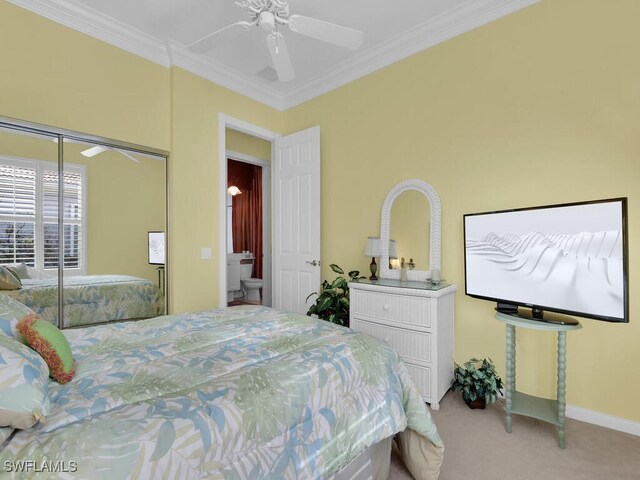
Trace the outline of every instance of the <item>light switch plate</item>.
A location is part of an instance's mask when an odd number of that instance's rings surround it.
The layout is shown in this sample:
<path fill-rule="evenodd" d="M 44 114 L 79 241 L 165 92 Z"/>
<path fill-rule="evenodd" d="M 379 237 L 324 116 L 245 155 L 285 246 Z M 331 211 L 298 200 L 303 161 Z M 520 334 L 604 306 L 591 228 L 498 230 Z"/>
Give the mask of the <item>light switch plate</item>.
<path fill-rule="evenodd" d="M 206 260 L 210 260 L 212 257 L 212 249 L 210 248 L 203 247 L 201 250 L 201 259 Z"/>

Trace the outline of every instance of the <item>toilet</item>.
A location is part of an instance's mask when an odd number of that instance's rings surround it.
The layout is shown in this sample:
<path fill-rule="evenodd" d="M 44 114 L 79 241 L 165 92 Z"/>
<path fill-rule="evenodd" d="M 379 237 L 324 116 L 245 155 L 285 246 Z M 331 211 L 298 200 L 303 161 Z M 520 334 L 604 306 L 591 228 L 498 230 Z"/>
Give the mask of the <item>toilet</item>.
<path fill-rule="evenodd" d="M 251 277 L 253 270 L 253 258 L 246 258 L 241 261 L 240 268 L 240 282 L 242 286 L 242 290 L 244 297 L 243 299 L 245 303 L 248 303 L 260 305 L 261 303 L 260 289 L 263 287 L 263 283 L 262 279 L 252 278 Z"/>

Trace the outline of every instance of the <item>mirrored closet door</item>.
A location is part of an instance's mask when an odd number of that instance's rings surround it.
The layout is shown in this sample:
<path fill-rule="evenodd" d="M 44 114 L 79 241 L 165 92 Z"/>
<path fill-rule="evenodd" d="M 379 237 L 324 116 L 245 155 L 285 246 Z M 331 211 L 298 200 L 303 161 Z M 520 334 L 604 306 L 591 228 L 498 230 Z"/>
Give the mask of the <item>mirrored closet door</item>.
<path fill-rule="evenodd" d="M 59 166 L 58 135 L 18 125 L 0 125 L 0 294 L 0 307 L 4 316 L 10 319 L 15 318 L 23 312 L 18 302 L 28 307 L 47 321 L 58 324 L 60 299 L 59 286 L 57 227 L 58 223 L 57 205 L 58 189 L 57 183 L 47 182 L 46 178 L 57 178 Z"/>
<path fill-rule="evenodd" d="M 42 315 L 45 304 L 52 310 L 46 320 L 65 328 L 83 326 L 104 322 L 134 320 L 162 315 L 167 311 L 167 261 L 166 257 L 167 207 L 167 153 L 158 150 L 73 132 L 38 126 L 35 133 L 23 122 L 4 120 L 0 123 L 5 131 L 21 137 L 22 152 L 15 151 L 19 142 L 0 141 L 0 154 L 7 150 L 5 157 L 17 159 L 26 164 L 37 161 L 34 176 L 34 219 L 31 224 L 18 215 L 13 221 L 7 217 L 7 235 L 11 235 L 10 222 L 25 221 L 27 231 L 33 223 L 33 260 L 22 261 L 21 239 L 25 234 L 14 235 L 13 258 L 7 242 L 5 259 L 0 251 L 0 264 L 25 264 L 34 278 L 29 278 L 17 291 L 28 297 L 29 308 Z M 12 192 L 1 185 L 0 203 Z M 22 201 L 22 190 L 16 190 L 14 203 Z M 19 207 L 1 205 L 21 213 Z M 23 291 L 27 284 L 33 284 L 30 292 Z M 38 145 L 25 147 L 27 139 Z M 43 160 L 44 152 L 49 152 L 49 160 Z M 4 219 L 0 211 L 0 229 Z"/>

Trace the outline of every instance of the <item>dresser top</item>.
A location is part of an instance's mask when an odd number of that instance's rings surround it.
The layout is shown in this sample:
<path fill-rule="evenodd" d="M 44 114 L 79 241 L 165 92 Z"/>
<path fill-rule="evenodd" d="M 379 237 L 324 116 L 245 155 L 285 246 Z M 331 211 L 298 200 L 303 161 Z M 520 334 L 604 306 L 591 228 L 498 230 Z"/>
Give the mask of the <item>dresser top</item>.
<path fill-rule="evenodd" d="M 443 294 L 452 292 L 456 290 L 455 286 L 445 282 L 444 281 L 437 285 L 424 281 L 402 281 L 394 279 L 380 279 L 373 281 L 366 279 L 360 279 L 349 283 L 350 288 L 366 290 L 377 290 L 381 289 L 400 294 L 404 291 L 408 294 L 414 294 L 432 297 L 438 297 Z"/>

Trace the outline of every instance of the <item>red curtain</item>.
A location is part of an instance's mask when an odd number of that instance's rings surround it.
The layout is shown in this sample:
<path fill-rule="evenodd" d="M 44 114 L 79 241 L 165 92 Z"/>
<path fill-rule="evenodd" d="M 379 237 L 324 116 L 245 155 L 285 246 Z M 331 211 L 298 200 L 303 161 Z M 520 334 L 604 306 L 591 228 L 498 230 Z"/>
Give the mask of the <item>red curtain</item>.
<path fill-rule="evenodd" d="M 263 223 L 262 206 L 262 168 L 258 166 L 240 162 L 228 160 L 228 186 L 236 185 L 242 193 L 233 197 L 232 212 L 233 252 L 238 253 L 248 250 L 255 255 L 253 278 L 263 278 L 263 232 L 262 227 Z"/>

